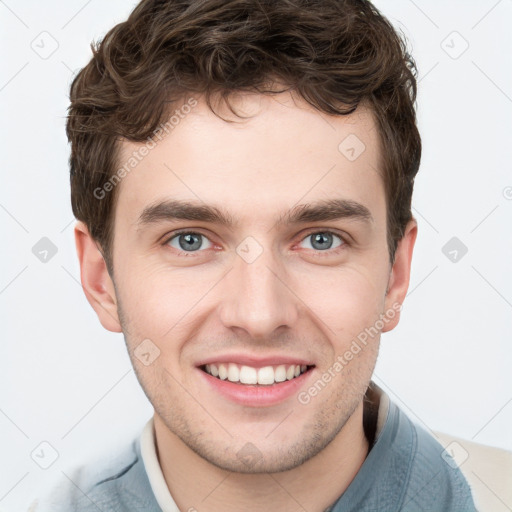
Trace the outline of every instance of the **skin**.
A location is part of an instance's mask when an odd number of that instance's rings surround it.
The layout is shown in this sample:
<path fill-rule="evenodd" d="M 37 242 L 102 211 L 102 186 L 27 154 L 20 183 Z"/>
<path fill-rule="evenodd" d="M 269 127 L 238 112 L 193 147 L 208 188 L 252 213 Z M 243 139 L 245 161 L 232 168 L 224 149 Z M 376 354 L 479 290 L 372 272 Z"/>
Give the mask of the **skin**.
<path fill-rule="evenodd" d="M 273 96 L 244 93 L 231 97 L 236 110 L 252 117 L 242 122 L 220 103 L 217 110 L 223 117 L 238 121 L 230 124 L 215 116 L 199 96 L 197 106 L 118 184 L 113 247 L 113 278 L 108 274 L 102 254 L 83 223 L 76 224 L 75 233 L 84 292 L 106 330 L 123 333 L 137 376 L 153 407 L 158 458 L 167 484 L 180 510 L 223 511 L 297 510 L 322 511 L 339 498 L 355 476 L 369 451 L 362 424 L 362 400 L 377 360 L 380 332 L 306 405 L 300 403 L 295 394 L 275 406 L 253 407 L 232 402 L 209 387 L 196 366 L 203 357 L 239 353 L 261 356 L 289 355 L 304 359 L 314 366 L 299 391 L 308 390 L 350 346 L 355 337 L 405 299 L 418 224 L 410 220 L 391 266 L 386 239 L 386 208 L 383 179 L 379 173 L 381 151 L 375 122 L 371 113 L 362 106 L 349 116 L 326 116 L 288 92 Z M 233 229 L 213 222 L 168 219 L 145 225 L 137 222 L 145 207 L 167 198 L 194 201 L 223 208 L 239 223 Z M 371 223 L 352 218 L 288 225 L 275 224 L 279 216 L 296 205 L 340 198 L 356 201 L 371 211 Z M 203 235 L 201 248 L 189 253 L 180 248 L 178 237 L 166 243 L 175 230 L 184 228 Z M 337 147 L 351 133 L 364 143 L 365 151 L 352 162 Z M 245 237 L 253 237 L 261 247 L 262 253 L 250 264 L 235 252 Z M 146 367 L 133 352 L 146 338 L 160 350 L 159 356 Z M 333 231 L 332 247 L 322 250 L 312 245 L 313 233 Z M 248 442 L 257 455 L 249 466 L 237 454 Z M 121 166 L 141 144 L 122 142 Z M 399 323 L 398 311 L 381 330 L 387 332 Z"/>

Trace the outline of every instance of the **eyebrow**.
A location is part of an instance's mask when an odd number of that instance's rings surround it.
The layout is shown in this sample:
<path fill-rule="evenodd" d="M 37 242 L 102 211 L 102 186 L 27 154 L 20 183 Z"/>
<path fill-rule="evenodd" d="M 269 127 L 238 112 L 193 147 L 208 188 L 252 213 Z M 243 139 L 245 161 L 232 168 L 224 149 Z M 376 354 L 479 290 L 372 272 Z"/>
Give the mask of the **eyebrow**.
<path fill-rule="evenodd" d="M 136 222 L 138 228 L 165 221 L 185 220 L 192 221 L 200 221 L 219 224 L 232 229 L 238 225 L 233 216 L 223 209 L 215 206 L 192 202 L 172 199 L 163 201 L 147 206 L 142 212 Z M 367 207 L 353 200 L 342 199 L 320 200 L 314 203 L 301 204 L 293 207 L 279 216 L 275 225 L 291 225 L 303 223 L 327 221 L 345 219 L 359 221 L 369 224 L 374 222 L 371 212 Z"/>

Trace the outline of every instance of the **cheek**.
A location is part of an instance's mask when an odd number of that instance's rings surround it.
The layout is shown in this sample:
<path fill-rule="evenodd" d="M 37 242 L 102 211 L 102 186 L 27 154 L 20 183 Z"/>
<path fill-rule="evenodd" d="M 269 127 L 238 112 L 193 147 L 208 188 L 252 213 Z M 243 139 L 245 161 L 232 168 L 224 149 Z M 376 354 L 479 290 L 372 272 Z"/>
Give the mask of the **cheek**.
<path fill-rule="evenodd" d="M 119 279 L 120 283 L 117 287 L 123 314 L 125 334 L 129 333 L 132 342 L 139 338 L 149 338 L 158 343 L 171 339 L 180 339 L 180 334 L 184 334 L 183 330 L 188 328 L 192 320 L 197 321 L 198 316 L 201 312 L 201 299 L 207 295 L 213 279 L 212 271 L 207 276 L 205 272 L 180 269 L 163 269 L 157 266 L 140 269 L 134 269 Z"/>
<path fill-rule="evenodd" d="M 300 290 L 297 294 L 316 316 L 320 319 L 327 336 L 332 339 L 334 337 L 341 344 L 349 342 L 351 337 L 356 335 L 367 327 L 374 324 L 383 310 L 384 305 L 386 281 L 380 271 L 366 267 L 354 265 L 347 265 L 334 269 L 325 269 L 321 272 L 312 273 L 305 279 L 301 279 Z"/>

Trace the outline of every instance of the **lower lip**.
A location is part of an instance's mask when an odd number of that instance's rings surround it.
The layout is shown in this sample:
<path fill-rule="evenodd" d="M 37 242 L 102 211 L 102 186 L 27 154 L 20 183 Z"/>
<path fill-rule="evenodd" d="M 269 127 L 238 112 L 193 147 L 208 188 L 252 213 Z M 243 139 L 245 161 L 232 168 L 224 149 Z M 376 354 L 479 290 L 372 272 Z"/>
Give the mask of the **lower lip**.
<path fill-rule="evenodd" d="M 313 368 L 309 369 L 298 377 L 280 383 L 276 383 L 272 385 L 251 385 L 236 383 L 226 380 L 222 380 L 209 374 L 198 368 L 198 370 L 206 381 L 214 390 L 232 401 L 244 406 L 259 407 L 269 406 L 281 403 L 293 395 L 297 394 L 300 388 L 306 381 L 311 376 Z"/>

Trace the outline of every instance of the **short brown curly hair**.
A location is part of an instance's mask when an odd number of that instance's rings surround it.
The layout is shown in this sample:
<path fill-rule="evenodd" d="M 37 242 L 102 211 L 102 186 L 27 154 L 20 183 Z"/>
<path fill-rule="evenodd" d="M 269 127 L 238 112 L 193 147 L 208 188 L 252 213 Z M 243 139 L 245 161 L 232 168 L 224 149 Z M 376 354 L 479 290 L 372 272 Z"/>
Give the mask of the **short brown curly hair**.
<path fill-rule="evenodd" d="M 217 94 L 229 104 L 229 94 L 235 91 L 250 91 L 265 94 L 276 94 L 272 84 L 278 82 L 295 91 L 317 110 L 333 115 L 345 115 L 353 112 L 360 103 L 368 104 L 375 118 L 380 137 L 387 210 L 387 236 L 390 261 L 393 262 L 398 241 L 403 237 L 406 224 L 412 218 L 411 205 L 414 179 L 419 167 L 421 152 L 421 140 L 416 124 L 416 64 L 407 51 L 405 40 L 368 0 L 177 0 L 142 0 L 125 21 L 113 27 L 98 44 L 91 44 L 93 57 L 72 81 L 66 132 L 71 145 L 70 168 L 72 209 L 75 217 L 87 225 L 92 237 L 99 243 L 112 276 L 112 247 L 116 189 L 100 200 L 95 192 L 111 179 L 118 164 L 120 143 L 124 140 L 141 142 L 157 134 L 177 102 L 191 93 L 203 94 L 212 112 L 211 96 Z"/>

